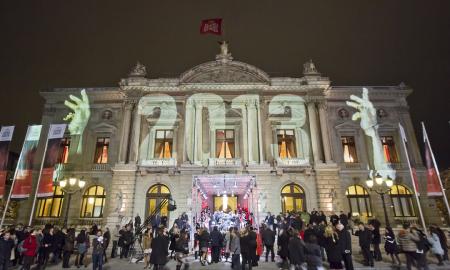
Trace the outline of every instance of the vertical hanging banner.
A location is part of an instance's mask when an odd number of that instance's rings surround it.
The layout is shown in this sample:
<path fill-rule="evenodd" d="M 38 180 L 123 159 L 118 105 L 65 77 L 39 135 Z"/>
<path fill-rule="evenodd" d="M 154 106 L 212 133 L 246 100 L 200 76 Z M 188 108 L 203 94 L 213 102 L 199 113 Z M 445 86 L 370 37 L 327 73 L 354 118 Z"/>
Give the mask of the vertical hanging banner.
<path fill-rule="evenodd" d="M 432 152 L 429 140 L 423 122 L 422 123 L 422 124 L 424 140 L 425 157 L 427 172 L 427 195 L 430 196 L 443 196 L 443 193 L 441 187 L 441 181 L 439 177 L 439 173 L 437 169 L 437 165 L 436 167 L 434 161 L 434 156 Z"/>
<path fill-rule="evenodd" d="M 0 199 L 3 199 L 5 190 L 6 179 L 7 175 L 7 168 L 9 153 L 9 146 L 12 139 L 14 128 L 14 126 L 3 126 L 0 131 Z"/>
<path fill-rule="evenodd" d="M 16 169 L 15 178 L 12 192 L 11 199 L 24 199 L 29 197 L 32 189 L 32 173 L 34 160 L 36 153 L 42 128 L 42 125 L 32 125 L 34 126 L 29 126 L 27 132 L 18 163 Z"/>
<path fill-rule="evenodd" d="M 60 156 L 61 144 L 61 140 L 64 136 L 64 133 L 66 128 L 66 124 L 51 124 L 50 127 L 47 140 L 47 145 L 46 150 L 44 154 L 43 165 L 40 175 L 39 187 L 38 188 L 37 197 L 41 198 L 44 197 L 49 197 L 53 195 L 53 178 L 55 165 L 57 164 Z"/>

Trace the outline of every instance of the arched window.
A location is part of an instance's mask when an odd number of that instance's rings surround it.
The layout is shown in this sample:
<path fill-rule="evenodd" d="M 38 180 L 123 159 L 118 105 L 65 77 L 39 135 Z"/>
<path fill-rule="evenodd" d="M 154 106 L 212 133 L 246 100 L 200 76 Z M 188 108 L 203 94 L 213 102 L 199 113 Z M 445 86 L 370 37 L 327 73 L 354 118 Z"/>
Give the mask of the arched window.
<path fill-rule="evenodd" d="M 345 194 L 348 199 L 350 210 L 353 216 L 359 216 L 370 217 L 372 216 L 372 212 L 370 198 L 369 194 L 363 186 L 359 185 L 353 185 L 348 187 Z"/>
<path fill-rule="evenodd" d="M 155 211 L 156 207 L 160 204 L 163 199 L 168 199 L 170 196 L 170 191 L 168 187 L 164 185 L 160 184 L 157 184 L 150 187 L 147 193 L 147 207 L 146 216 L 148 216 Z M 167 217 L 167 219 L 169 215 L 168 204 L 166 206 L 162 208 L 159 212 L 161 217 Z"/>
<path fill-rule="evenodd" d="M 411 217 L 416 216 L 413 203 L 413 198 L 412 200 L 413 195 L 410 190 L 406 187 L 402 185 L 393 185 L 389 193 L 390 195 L 394 211 L 394 216 L 399 217 Z"/>
<path fill-rule="evenodd" d="M 81 211 L 81 218 L 98 218 L 103 217 L 103 211 L 105 204 L 106 195 L 104 187 L 97 185 L 88 188 L 83 195 Z"/>
<path fill-rule="evenodd" d="M 44 198 L 39 198 L 37 201 L 37 206 L 36 217 L 56 217 L 54 218 L 60 217 L 61 213 L 64 195 L 64 192 L 61 190 L 60 186 L 54 186 L 53 189 L 53 195 L 52 197 Z"/>
<path fill-rule="evenodd" d="M 284 213 L 291 212 L 295 212 L 306 211 L 306 206 L 305 195 L 304 191 L 299 185 L 292 183 L 283 187 L 281 191 L 282 205 L 282 212 Z"/>

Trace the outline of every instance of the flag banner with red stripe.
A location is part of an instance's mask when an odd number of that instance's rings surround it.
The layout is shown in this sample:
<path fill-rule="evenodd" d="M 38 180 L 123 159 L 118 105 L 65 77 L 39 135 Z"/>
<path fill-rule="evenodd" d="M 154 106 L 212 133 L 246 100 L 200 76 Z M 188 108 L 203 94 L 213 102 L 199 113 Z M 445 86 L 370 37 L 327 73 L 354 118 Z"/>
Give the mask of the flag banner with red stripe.
<path fill-rule="evenodd" d="M 202 34 L 207 34 L 222 35 L 222 18 L 215 18 L 213 19 L 209 19 L 203 20 L 201 21 L 200 32 Z"/>
<path fill-rule="evenodd" d="M 14 126 L 3 126 L 0 131 L 0 199 L 4 198 L 3 197 L 5 192 L 5 187 L 8 167 L 9 147 L 10 143 L 12 139 L 14 128 Z"/>
<path fill-rule="evenodd" d="M 437 171 L 432 160 L 432 155 L 429 142 L 427 137 L 425 137 L 425 157 L 427 172 L 427 195 L 430 196 L 442 196 L 443 194 L 440 185 Z"/>
<path fill-rule="evenodd" d="M 54 177 L 54 172 L 55 166 L 58 162 L 60 156 L 61 144 L 61 140 L 64 136 L 64 133 L 66 128 L 66 124 L 51 124 L 49 131 L 46 152 L 44 155 L 43 166 L 42 170 L 40 173 L 40 180 L 37 195 L 38 198 L 46 197 L 50 197 L 53 195 Z"/>
<path fill-rule="evenodd" d="M 400 135 L 403 142 L 403 143 L 407 157 L 408 164 L 411 171 L 412 179 L 411 179 L 415 189 L 415 191 L 419 196 L 420 194 L 419 183 L 417 174 L 416 169 L 415 162 L 411 160 L 411 159 L 409 156 L 408 151 L 406 134 L 402 125 L 399 122 Z"/>
<path fill-rule="evenodd" d="M 42 125 L 34 125 L 28 127 L 27 133 L 25 139 L 16 169 L 13 189 L 11 199 L 25 199 L 29 197 L 31 193 L 32 189 L 32 177 L 33 165 L 41 132 Z"/>

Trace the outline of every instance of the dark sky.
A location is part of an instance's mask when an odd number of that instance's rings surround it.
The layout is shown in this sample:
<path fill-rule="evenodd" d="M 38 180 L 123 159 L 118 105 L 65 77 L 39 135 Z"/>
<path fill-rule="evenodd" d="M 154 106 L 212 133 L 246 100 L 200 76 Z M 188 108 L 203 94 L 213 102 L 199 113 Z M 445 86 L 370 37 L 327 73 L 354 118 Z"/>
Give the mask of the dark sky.
<path fill-rule="evenodd" d="M 56 87 L 80 87 L 115 86 L 138 60 L 147 66 L 149 77 L 174 76 L 200 63 L 213 59 L 218 50 L 217 37 L 199 35 L 200 19 L 221 17 L 225 20 L 226 38 L 230 43 L 230 49 L 235 59 L 252 64 L 275 76 L 301 76 L 302 63 L 312 58 L 320 72 L 331 79 L 333 85 L 397 85 L 402 81 L 416 90 L 408 99 L 419 142 L 421 140 L 420 121 L 425 121 L 434 150 L 442 170 L 450 166 L 450 94 L 450 1 L 299 1 L 233 1 L 229 0 L 215 1 L 115 1 L 56 1 L 17 1 L 0 2 L 0 83 L 1 87 L 0 110 L 0 125 L 15 124 L 18 128 L 14 141 L 15 148 L 19 149 L 27 124 L 40 123 L 43 101 L 38 94 L 39 90 Z"/>

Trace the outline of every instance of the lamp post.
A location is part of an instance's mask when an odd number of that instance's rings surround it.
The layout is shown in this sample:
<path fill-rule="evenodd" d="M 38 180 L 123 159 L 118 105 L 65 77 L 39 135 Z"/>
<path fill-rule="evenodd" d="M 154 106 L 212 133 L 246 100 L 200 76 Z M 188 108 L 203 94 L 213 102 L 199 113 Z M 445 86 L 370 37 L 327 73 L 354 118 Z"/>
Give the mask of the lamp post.
<path fill-rule="evenodd" d="M 394 180 L 389 176 L 385 179 L 378 173 L 374 176 L 370 174 L 369 174 L 368 178 L 366 181 L 366 185 L 368 186 L 371 191 L 373 191 L 379 195 L 380 195 L 382 201 L 384 213 L 385 218 L 386 226 L 390 226 L 390 224 L 385 203 L 385 194 L 386 194 L 390 191 L 392 186 L 393 186 Z"/>
<path fill-rule="evenodd" d="M 59 180 L 59 185 L 62 191 L 68 194 L 68 198 L 65 215 L 64 220 L 63 227 L 67 227 L 69 209 L 72 195 L 77 192 L 84 188 L 84 187 L 86 183 L 87 182 L 82 179 L 84 178 L 78 179 L 72 176 L 68 179 L 64 179 L 60 181 Z"/>

